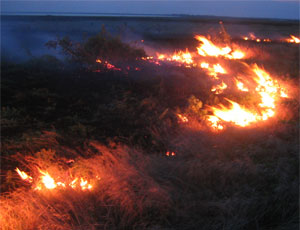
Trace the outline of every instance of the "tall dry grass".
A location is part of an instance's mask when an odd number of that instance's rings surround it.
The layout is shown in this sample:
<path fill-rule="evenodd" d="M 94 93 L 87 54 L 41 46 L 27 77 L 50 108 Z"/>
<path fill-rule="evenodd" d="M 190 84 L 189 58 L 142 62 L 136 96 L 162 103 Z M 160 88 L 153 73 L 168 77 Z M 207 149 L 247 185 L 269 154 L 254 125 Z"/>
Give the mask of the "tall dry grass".
<path fill-rule="evenodd" d="M 212 137 L 202 132 L 183 131 L 171 145 L 177 149 L 177 156 L 168 158 L 163 154 L 150 154 L 121 145 L 112 143 L 108 146 L 93 142 L 86 142 L 85 147 L 81 149 L 72 149 L 52 140 L 52 149 L 43 149 L 21 159 L 23 166 L 35 176 L 34 168 L 39 167 L 49 171 L 51 175 L 62 177 L 67 174 L 82 175 L 92 178 L 98 176 L 102 179 L 93 181 L 93 189 L 89 191 L 75 190 L 71 188 L 37 191 L 15 178 L 20 184 L 19 188 L 1 196 L 0 211 L 2 229 L 167 229 L 295 229 L 298 225 L 298 206 L 297 202 L 298 192 L 298 170 L 297 157 L 298 147 L 296 138 L 291 142 L 292 135 L 297 135 L 297 130 L 292 131 L 285 126 L 272 137 L 270 128 L 261 129 L 258 136 L 256 130 L 249 131 L 232 130 L 223 135 Z M 71 155 L 75 161 L 71 166 L 64 163 Z"/>

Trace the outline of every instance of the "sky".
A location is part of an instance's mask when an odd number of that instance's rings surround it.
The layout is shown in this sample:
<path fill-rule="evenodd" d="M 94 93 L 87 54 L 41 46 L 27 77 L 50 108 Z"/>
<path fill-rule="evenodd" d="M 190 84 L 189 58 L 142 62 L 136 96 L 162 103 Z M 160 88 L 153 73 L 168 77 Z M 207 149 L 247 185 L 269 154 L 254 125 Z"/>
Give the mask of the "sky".
<path fill-rule="evenodd" d="M 101 0 L 87 1 L 70 0 L 66 1 L 58 1 L 54 0 L 50 1 L 42 0 L 31 1 L 27 0 L 18 1 L 8 0 L 1 0 L 1 10 L 2 14 L 9 13 L 16 13 L 20 14 L 25 13 L 43 13 L 47 12 L 60 13 L 96 13 L 119 14 L 178 14 L 199 15 L 222 16 L 236 17 L 259 18 L 295 19 L 299 19 L 299 1 L 277 0 L 267 0 L 263 1 L 259 0 L 245 1 L 247 0 L 217 0 L 205 1 L 201 0 L 187 1 L 172 0 L 142 1 L 128 1 L 124 0 L 120 1 L 105 1 Z"/>

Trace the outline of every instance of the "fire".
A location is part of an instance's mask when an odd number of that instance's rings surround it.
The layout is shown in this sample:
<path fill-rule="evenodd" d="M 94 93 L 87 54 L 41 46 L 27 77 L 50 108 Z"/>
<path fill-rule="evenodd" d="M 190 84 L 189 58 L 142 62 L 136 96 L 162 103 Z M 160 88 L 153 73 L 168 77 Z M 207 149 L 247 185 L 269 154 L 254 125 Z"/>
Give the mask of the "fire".
<path fill-rule="evenodd" d="M 33 178 L 32 177 L 27 175 L 24 171 L 20 171 L 17 167 L 16 170 L 15 170 L 23 180 L 29 182 L 30 184 L 33 180 Z"/>
<path fill-rule="evenodd" d="M 214 73 L 220 73 L 225 74 L 226 72 L 224 68 L 219 64 L 215 64 L 214 66 L 213 64 L 213 69 Z"/>
<path fill-rule="evenodd" d="M 229 59 L 240 59 L 244 58 L 245 54 L 241 51 L 232 51 L 232 49 L 228 46 L 223 47 L 221 48 L 213 44 L 213 43 L 203 36 L 198 35 L 194 37 L 203 44 L 198 47 L 197 46 L 198 53 L 199 55 L 204 56 L 210 56 L 217 57 L 221 56 L 225 57 Z"/>
<path fill-rule="evenodd" d="M 220 108 L 215 107 L 211 107 L 215 116 L 222 120 L 227 122 L 231 122 L 239 126 L 244 127 L 256 121 L 257 119 L 255 114 L 246 109 L 241 107 L 239 104 L 228 99 L 225 99 L 231 104 L 231 108 L 226 108 L 224 105 L 220 104 L 219 106 Z"/>
<path fill-rule="evenodd" d="M 249 91 L 248 88 L 245 87 L 243 82 L 239 81 L 240 80 L 235 79 L 237 88 L 241 91 L 248 92 Z"/>
<path fill-rule="evenodd" d="M 179 52 L 175 51 L 172 55 L 162 54 L 157 53 L 157 59 L 163 61 L 177 62 L 180 63 L 187 64 L 186 68 L 187 67 L 194 62 L 193 57 L 193 55 L 192 55 L 187 48 L 185 52 L 180 50 Z"/>
<path fill-rule="evenodd" d="M 236 51 L 232 52 L 231 56 L 232 54 L 232 59 L 240 59 L 244 58 L 245 54 L 243 52 L 239 51 Z"/>
<path fill-rule="evenodd" d="M 213 87 L 211 90 L 211 91 L 217 93 L 215 94 L 219 94 L 223 92 L 223 90 L 227 88 L 227 86 L 222 80 L 222 83 L 218 85 L 214 86 Z"/>
<path fill-rule="evenodd" d="M 261 103 L 258 105 L 262 107 L 265 108 L 263 107 L 271 108 L 275 108 L 275 99 L 269 94 L 265 92 L 260 92 L 262 103 Z"/>
<path fill-rule="evenodd" d="M 214 116 L 209 116 L 207 120 L 209 121 L 211 127 L 216 130 L 222 130 L 225 128 L 219 123 L 221 123 L 220 119 L 218 117 Z"/>
<path fill-rule="evenodd" d="M 51 190 L 59 188 L 64 188 L 68 187 L 74 189 L 78 188 L 82 190 L 90 190 L 94 187 L 90 184 L 88 180 L 83 178 L 84 177 L 80 177 L 80 183 L 79 181 L 79 177 L 75 177 L 77 178 L 71 180 L 71 182 L 67 183 L 68 179 L 67 180 L 63 182 L 58 180 L 53 177 L 46 171 L 44 171 L 40 169 L 38 169 L 40 175 L 37 180 L 37 183 L 35 183 L 35 190 Z M 32 177 L 27 175 L 25 172 L 21 171 L 17 168 L 16 169 L 17 173 L 18 173 L 22 180 L 24 180 L 30 183 L 33 183 L 33 179 Z M 98 176 L 95 178 L 99 180 L 99 177 Z"/>
<path fill-rule="evenodd" d="M 279 97 L 289 97 L 286 93 L 286 89 L 280 87 L 278 81 L 273 79 L 266 71 L 260 68 L 256 64 L 251 67 L 249 67 L 253 73 L 252 80 L 254 80 L 256 87 L 251 93 L 257 94 L 260 98 L 261 102 L 256 106 L 258 106 L 255 110 L 251 110 L 237 103 L 226 98 L 225 99 L 230 103 L 229 107 L 219 103 L 218 107 L 210 107 L 213 113 L 213 116 L 208 116 L 208 120 L 212 128 L 220 130 L 224 128 L 222 122 L 229 122 L 234 124 L 238 126 L 245 127 L 256 122 L 268 120 L 267 119 L 274 116 L 276 111 L 276 102 Z M 235 80 L 236 86 L 240 91 L 244 91 L 248 92 L 249 88 L 243 85 L 244 83 L 236 79 Z M 218 89 L 222 88 L 221 86 L 225 87 L 224 83 L 214 87 L 213 87 L 212 91 L 218 93 Z"/>
<path fill-rule="evenodd" d="M 227 73 L 225 69 L 218 63 L 219 64 L 213 64 L 212 68 L 211 66 L 210 68 L 210 64 L 205 62 L 202 62 L 200 65 L 201 68 L 206 69 L 207 69 L 209 75 L 215 77 L 213 78 L 218 79 L 217 75 L 219 74 L 217 73 L 223 74 Z"/>
<path fill-rule="evenodd" d="M 200 64 L 201 69 L 202 68 L 208 69 L 209 67 L 209 63 L 203 62 Z"/>
<path fill-rule="evenodd" d="M 175 152 L 171 152 L 167 151 L 166 154 L 166 156 L 175 156 L 177 154 Z"/>
<path fill-rule="evenodd" d="M 177 116 L 181 122 L 185 123 L 188 122 L 188 118 L 187 117 L 180 114 L 177 114 Z"/>
<path fill-rule="evenodd" d="M 43 172 L 42 170 L 39 170 L 42 175 L 41 177 L 41 181 L 47 189 L 53 189 L 57 187 L 57 185 L 54 180 L 47 172 Z"/>
<path fill-rule="evenodd" d="M 103 64 L 107 69 L 111 70 L 122 71 L 120 70 L 122 69 L 118 68 L 112 64 L 107 61 L 104 61 L 104 63 L 101 59 L 97 58 L 99 59 L 96 59 L 96 63 Z M 96 70 L 95 72 L 101 72 L 100 70 Z"/>
<path fill-rule="evenodd" d="M 300 42 L 300 38 L 296 37 L 297 36 L 290 35 L 290 38 L 286 39 L 286 41 L 290 43 L 294 43 L 299 44 Z"/>

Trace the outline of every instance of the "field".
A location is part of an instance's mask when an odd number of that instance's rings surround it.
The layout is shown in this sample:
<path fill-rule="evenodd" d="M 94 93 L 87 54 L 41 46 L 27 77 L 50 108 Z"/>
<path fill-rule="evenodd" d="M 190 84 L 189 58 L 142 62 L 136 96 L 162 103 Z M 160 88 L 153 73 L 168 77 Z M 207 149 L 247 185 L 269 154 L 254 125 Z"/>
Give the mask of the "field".
<path fill-rule="evenodd" d="M 83 229 L 212 230 L 216 229 L 233 230 L 243 229 L 287 230 L 299 228 L 299 45 L 291 35 L 299 37 L 299 22 L 273 20 L 200 17 L 141 18 L 137 17 L 100 17 L 2 16 L 1 52 L 1 177 L 0 226 L 4 229 Z"/>

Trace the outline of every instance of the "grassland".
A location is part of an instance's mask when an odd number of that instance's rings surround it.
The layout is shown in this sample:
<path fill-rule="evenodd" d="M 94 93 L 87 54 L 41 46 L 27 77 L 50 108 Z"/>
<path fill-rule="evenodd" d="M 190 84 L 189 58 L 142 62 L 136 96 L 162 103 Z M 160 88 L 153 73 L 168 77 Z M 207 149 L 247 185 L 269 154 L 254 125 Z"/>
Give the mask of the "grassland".
<path fill-rule="evenodd" d="M 234 41 L 256 51 L 257 56 L 247 60 L 248 64 L 257 63 L 290 85 L 292 96 L 280 103 L 280 114 L 264 123 L 245 128 L 230 126 L 225 130 L 217 133 L 203 127 L 202 117 L 205 112 L 199 104 L 211 104 L 220 99 L 218 95 L 211 95 L 209 77 L 199 68 L 184 68 L 167 64 L 159 66 L 146 62 L 138 62 L 135 58 L 143 55 L 143 51 L 115 41 L 111 43 L 100 42 L 120 51 L 119 55 L 112 52 L 108 59 L 140 67 L 139 71 L 132 69 L 126 72 L 109 70 L 98 72 L 93 70 L 98 66 L 94 62 L 97 52 L 92 48 L 99 43 L 97 39 L 85 47 L 84 51 L 90 49 L 88 56 L 83 52 L 68 54 L 70 50 L 65 49 L 66 61 L 47 55 L 19 63 L 3 58 L 1 68 L 1 178 L 0 225 L 5 229 L 126 229 L 168 230 L 217 229 L 235 230 L 242 229 L 288 230 L 299 228 L 299 102 L 298 92 L 299 70 L 299 46 L 294 44 L 276 43 L 257 44 L 240 40 Z M 80 173 L 87 177 L 100 176 L 91 191 L 84 191 L 68 189 L 63 190 L 35 191 L 30 184 L 20 180 L 15 171 L 16 166 L 36 177 L 38 167 L 61 176 L 66 172 L 76 175 Z M 164 50 L 179 45 L 193 47 L 194 41 L 170 34 L 157 37 L 153 32 L 144 50 L 151 44 Z M 283 32 L 291 29 L 277 22 L 256 22 L 258 28 L 265 27 L 276 36 L 280 27 Z M 189 125 L 179 123 L 176 115 L 179 111 L 189 114 L 193 123 Z M 176 152 L 175 156 L 166 156 L 167 151 Z M 123 61 L 124 52 L 131 53 Z M 247 22 L 238 25 L 247 28 Z M 250 99 L 239 97 L 241 101 Z M 67 163 L 71 158 L 75 163 Z M 162 21 L 168 26 L 168 20 Z M 64 48 L 70 47 L 63 43 Z"/>

